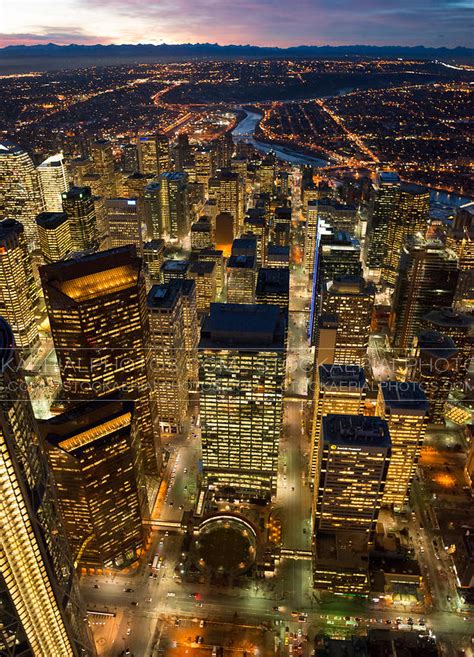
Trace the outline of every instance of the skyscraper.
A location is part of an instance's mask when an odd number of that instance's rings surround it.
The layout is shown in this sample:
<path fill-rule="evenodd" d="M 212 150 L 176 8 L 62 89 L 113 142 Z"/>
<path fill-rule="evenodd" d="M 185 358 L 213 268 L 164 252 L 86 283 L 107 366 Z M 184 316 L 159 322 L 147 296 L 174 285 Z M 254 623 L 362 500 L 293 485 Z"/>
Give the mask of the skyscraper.
<path fill-rule="evenodd" d="M 14 219 L 4 219 L 0 224 L 0 313 L 9 323 L 15 339 L 16 347 L 28 354 L 39 346 L 39 333 L 36 315 L 38 304 L 38 293 L 32 269 L 31 259 L 28 252 L 25 233 L 23 225 Z"/>
<path fill-rule="evenodd" d="M 160 239 L 155 239 L 148 242 L 143 245 L 143 257 L 149 280 L 156 283 L 160 281 L 161 275 L 161 268 L 164 262 L 165 242 Z"/>
<path fill-rule="evenodd" d="M 374 532 L 382 500 L 386 478 L 391 456 L 391 441 L 387 422 L 379 417 L 333 414 L 322 417 L 322 425 L 320 459 L 318 465 L 319 480 L 317 494 L 315 522 L 316 530 L 331 531 L 341 531 L 348 530 L 366 534 L 368 541 Z"/>
<path fill-rule="evenodd" d="M 241 185 L 241 181 L 238 173 L 230 170 L 221 170 L 218 175 L 218 190 L 217 201 L 220 212 L 228 212 L 233 215 L 234 222 L 233 231 L 235 236 L 239 234 L 241 230 L 243 221 L 243 199 Z"/>
<path fill-rule="evenodd" d="M 458 262 L 455 254 L 438 242 L 430 242 L 420 237 L 407 238 L 400 262 L 400 272 L 398 277 L 393 299 L 391 322 L 394 345 L 401 349 L 410 349 L 415 334 L 419 331 L 422 317 L 434 308 L 450 307 L 453 303 L 458 277 Z"/>
<path fill-rule="evenodd" d="M 135 400 L 145 471 L 150 474 L 157 474 L 157 456 L 155 448 L 155 436 L 151 411 L 150 385 L 149 323 L 146 302 L 145 278 L 141 259 L 137 257 L 135 247 L 130 245 L 75 259 L 44 266 L 40 271 L 48 314 L 66 400 L 81 400 L 94 398 L 118 390 L 126 392 L 130 399 Z"/>
<path fill-rule="evenodd" d="M 102 188 L 102 195 L 107 198 L 115 198 L 117 191 L 114 157 L 113 152 L 112 145 L 110 141 L 104 139 L 100 139 L 93 142 L 91 149 L 91 154 L 93 161 L 93 171 L 101 176 Z"/>
<path fill-rule="evenodd" d="M 33 416 L 24 381 L 20 376 L 20 366 L 15 350 L 13 334 L 6 322 L 0 318 L 0 588 L 0 651 L 4 656 L 37 655 L 48 657 L 78 657 L 94 655 L 80 599 L 70 550 L 66 541 L 51 474 Z"/>
<path fill-rule="evenodd" d="M 316 253 L 318 248 L 318 234 L 320 231 L 318 219 L 318 202 L 315 200 L 310 200 L 307 205 L 306 216 L 305 242 L 304 245 L 304 265 L 307 272 L 310 277 L 313 277 Z"/>
<path fill-rule="evenodd" d="M 202 215 L 196 222 L 194 222 L 191 227 L 191 246 L 192 250 L 199 250 L 207 248 L 212 248 L 213 244 L 213 236 L 212 223 L 210 217 Z"/>
<path fill-rule="evenodd" d="M 311 438 L 310 476 L 313 482 L 317 475 L 318 453 L 321 447 L 322 418 L 331 414 L 354 415 L 363 415 L 366 390 L 364 370 L 360 366 L 350 365 L 321 365 L 317 368 L 313 404 L 313 414 Z"/>
<path fill-rule="evenodd" d="M 254 256 L 238 255 L 231 255 L 227 262 L 227 302 L 234 304 L 244 303 L 245 304 L 250 304 L 254 303 L 256 282 L 256 264 Z"/>
<path fill-rule="evenodd" d="M 418 234 L 424 236 L 427 230 L 430 204 L 430 191 L 426 188 L 416 185 L 401 184 L 399 192 L 399 199 L 394 213 L 389 217 L 386 236 L 386 255 L 382 269 L 382 279 L 391 286 L 395 285 L 397 278 L 400 258 L 407 236 Z"/>
<path fill-rule="evenodd" d="M 400 195 L 400 179 L 397 173 L 389 171 L 381 171 L 377 173 L 376 180 L 373 186 L 373 190 L 366 237 L 366 266 L 371 270 L 379 272 L 384 264 L 387 253 L 387 236 L 389 223 L 397 213 Z"/>
<path fill-rule="evenodd" d="M 45 443 L 58 491 L 58 499 L 69 543 L 77 563 L 84 566 L 121 568 L 136 560 L 143 547 L 144 535 L 142 521 L 147 512 L 147 502 L 144 494 L 145 484 L 134 402 L 120 400 L 115 392 L 101 399 L 95 399 L 77 404 L 62 414 L 41 422 L 39 427 Z"/>
<path fill-rule="evenodd" d="M 61 260 L 71 254 L 73 250 L 72 238 L 69 220 L 65 212 L 46 212 L 39 214 L 36 220 L 40 247 L 41 252 L 45 262 L 49 263 Z"/>
<path fill-rule="evenodd" d="M 171 240 L 182 240 L 188 233 L 190 228 L 187 195 L 187 175 L 182 172 L 167 172 L 160 175 L 160 199 L 161 221 L 161 228 Z"/>
<path fill-rule="evenodd" d="M 413 382 L 386 381 L 380 384 L 375 413 L 387 422 L 392 444 L 392 450 L 390 464 L 388 470 L 382 502 L 383 506 L 390 506 L 399 511 L 405 506 L 415 472 L 425 432 L 428 409 L 428 401 L 420 385 Z"/>
<path fill-rule="evenodd" d="M 275 172 L 275 165 L 274 158 L 268 155 L 262 162 L 258 168 L 257 174 L 260 187 L 260 192 L 272 196 L 274 192 Z"/>
<path fill-rule="evenodd" d="M 67 191 L 69 187 L 64 160 L 62 152 L 49 157 L 37 167 L 45 212 L 62 212 L 62 194 Z"/>
<path fill-rule="evenodd" d="M 32 250 L 37 244 L 36 217 L 44 208 L 39 181 L 38 174 L 30 157 L 21 147 L 9 141 L 0 141 L 0 217 L 14 219 L 23 224 L 28 248 Z"/>
<path fill-rule="evenodd" d="M 261 305 L 212 304 L 210 312 L 202 327 L 199 354 L 200 377 L 199 382 L 204 476 L 207 484 L 220 495 L 244 499 L 261 498 L 268 500 L 276 492 L 278 448 L 282 419 L 283 384 L 285 367 L 285 345 L 286 319 L 277 306 Z"/>
<path fill-rule="evenodd" d="M 89 187 L 72 187 L 70 190 L 62 194 L 62 206 L 63 210 L 67 215 L 69 222 L 73 251 L 78 252 L 84 252 L 94 250 L 98 247 L 99 239 L 96 215 L 94 201 Z"/>
<path fill-rule="evenodd" d="M 290 278 L 290 273 L 288 268 L 267 268 L 261 267 L 258 271 L 257 281 L 255 295 L 255 302 L 274 305 L 278 305 L 282 311 L 288 310 L 289 302 Z"/>
<path fill-rule="evenodd" d="M 375 295 L 375 289 L 373 284 L 365 282 L 363 278 L 355 276 L 340 276 L 331 281 L 324 281 L 322 292 L 322 313 L 337 315 L 337 333 L 334 364 L 350 364 L 363 365 L 366 359 Z"/>
<path fill-rule="evenodd" d="M 217 281 L 217 277 L 216 273 L 217 267 L 215 262 L 209 260 L 205 261 L 198 260 L 190 263 L 188 277 L 195 280 L 196 286 L 196 305 L 199 313 L 205 313 L 209 312 L 210 304 L 215 301 L 216 297 Z"/>
<path fill-rule="evenodd" d="M 112 248 L 133 244 L 141 251 L 143 241 L 142 224 L 142 217 L 138 200 L 126 198 L 114 198 L 106 200 L 105 206 L 110 244 Z"/>
<path fill-rule="evenodd" d="M 155 181 L 148 184 L 145 188 L 143 202 L 143 210 L 144 218 L 148 231 L 152 236 L 153 239 L 161 239 L 166 232 L 164 227 L 162 224 L 162 218 L 160 202 L 160 192 L 161 186 L 159 182 Z"/>
<path fill-rule="evenodd" d="M 156 403 L 156 411 L 159 421 L 161 431 L 166 434 L 175 433 L 181 429 L 186 416 L 189 402 L 185 339 L 184 310 L 181 282 L 174 280 L 166 284 L 153 286 L 149 292 L 147 302 L 150 320 L 150 340 L 152 355 L 152 367 L 153 393 Z"/>

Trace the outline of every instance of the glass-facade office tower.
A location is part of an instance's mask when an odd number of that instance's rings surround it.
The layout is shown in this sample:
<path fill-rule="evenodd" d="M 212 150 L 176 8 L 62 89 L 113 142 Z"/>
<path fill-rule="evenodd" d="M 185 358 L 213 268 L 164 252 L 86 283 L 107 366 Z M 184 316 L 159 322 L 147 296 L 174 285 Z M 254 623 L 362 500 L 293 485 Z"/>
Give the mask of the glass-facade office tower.
<path fill-rule="evenodd" d="M 199 383 L 204 477 L 207 484 L 219 496 L 246 499 L 258 498 L 268 500 L 276 493 L 278 448 L 282 423 L 283 386 L 285 370 L 285 353 L 286 317 L 277 306 L 264 305 L 212 304 L 210 313 L 203 324 L 199 346 Z"/>
<path fill-rule="evenodd" d="M 69 188 L 63 154 L 59 153 L 49 157 L 40 164 L 37 168 L 44 205 L 45 212 L 62 212 L 62 194 L 66 192 Z"/>
<path fill-rule="evenodd" d="M 37 244 L 36 226 L 35 221 L 36 217 L 44 208 L 37 171 L 29 155 L 19 146 L 4 139 L 0 144 L 0 217 L 14 219 L 22 223 L 24 227 L 27 244 L 29 249 L 34 248 Z"/>
<path fill-rule="evenodd" d="M 334 360 L 334 364 L 350 364 L 363 365 L 366 359 L 375 295 L 375 289 L 373 283 L 366 283 L 363 278 L 355 276 L 339 276 L 333 280 L 324 282 L 322 290 L 322 313 L 337 316 L 337 333 Z"/>
<path fill-rule="evenodd" d="M 182 172 L 166 172 L 160 175 L 160 196 L 161 228 L 168 237 L 174 240 L 183 239 L 188 233 L 190 228 L 187 195 L 187 174 Z"/>
<path fill-rule="evenodd" d="M 162 224 L 162 219 L 160 203 L 160 192 L 161 186 L 159 182 L 155 181 L 148 184 L 144 189 L 143 208 L 144 220 L 147 226 L 148 232 L 152 235 L 153 239 L 161 239 L 163 235 L 166 231 Z"/>
<path fill-rule="evenodd" d="M 147 503 L 144 492 L 146 488 L 134 405 L 133 401 L 122 401 L 116 392 L 103 398 L 77 404 L 63 413 L 38 424 L 45 443 L 57 487 L 59 503 L 68 538 L 76 564 L 86 566 L 121 568 L 136 560 L 143 547 L 143 516 L 147 515 Z"/>
<path fill-rule="evenodd" d="M 93 196 L 89 187 L 72 187 L 70 190 L 62 194 L 62 209 L 67 215 L 69 221 L 73 251 L 78 252 L 82 252 L 94 250 L 98 247 L 99 239 L 96 214 Z"/>
<path fill-rule="evenodd" d="M 412 480 L 414 476 L 425 432 L 429 403 L 419 383 L 409 382 L 385 381 L 380 384 L 375 414 L 387 421 L 392 444 L 391 458 L 386 479 L 382 505 L 392 507 L 398 511 L 404 507 L 407 501 Z"/>
<path fill-rule="evenodd" d="M 366 237 L 366 266 L 371 270 L 380 271 L 384 264 L 387 253 L 388 242 L 387 241 L 389 224 L 392 220 L 398 209 L 400 193 L 400 179 L 397 173 L 389 171 L 381 171 L 377 173 L 375 184 L 374 183 Z"/>
<path fill-rule="evenodd" d="M 321 365 L 317 368 L 314 395 L 313 416 L 311 436 L 310 469 L 310 475 L 313 482 L 317 476 L 318 452 L 321 447 L 322 418 L 327 415 L 332 414 L 363 415 L 366 392 L 364 369 L 355 365 Z"/>
<path fill-rule="evenodd" d="M 17 347 L 27 354 L 34 350 L 39 344 L 39 333 L 36 315 L 38 304 L 38 293 L 32 269 L 31 259 L 28 251 L 25 233 L 23 225 L 14 219 L 6 219 L 0 222 L 0 314 L 10 323 Z"/>
<path fill-rule="evenodd" d="M 322 417 L 320 460 L 318 464 L 319 480 L 317 495 L 315 520 L 316 530 L 335 532 L 346 530 L 364 533 L 369 540 L 374 532 L 383 497 L 384 487 L 391 456 L 391 441 L 387 422 L 378 417 L 334 414 Z"/>
<path fill-rule="evenodd" d="M 170 153 L 169 140 L 167 136 L 160 133 L 153 135 L 139 137 L 137 143 L 139 169 L 141 173 L 157 175 L 167 172 L 171 170 Z"/>
<path fill-rule="evenodd" d="M 125 198 L 106 199 L 105 206 L 110 244 L 112 248 L 124 246 L 131 244 L 135 245 L 140 251 L 142 247 L 142 219 L 138 199 Z"/>
<path fill-rule="evenodd" d="M 6 657 L 33 655 L 40 657 L 81 657 L 94 655 L 89 638 L 89 633 L 80 601 L 71 553 L 65 537 L 51 473 L 37 429 L 24 381 L 20 375 L 20 365 L 15 349 L 13 334 L 7 323 L 0 317 L 0 653 Z"/>
<path fill-rule="evenodd" d="M 417 185 L 402 184 L 400 188 L 398 202 L 396 210 L 389 219 L 386 236 L 386 256 L 382 268 L 382 278 L 387 284 L 394 286 L 397 280 L 400 258 L 407 236 L 416 234 L 425 235 L 428 223 L 430 200 L 430 193 L 428 189 Z"/>
<path fill-rule="evenodd" d="M 44 266 L 40 270 L 47 309 L 61 376 L 64 396 L 69 401 L 94 398 L 120 389 L 136 402 L 137 422 L 140 434 L 145 472 L 152 475 L 157 473 L 157 456 L 155 448 L 155 435 L 151 413 L 150 380 L 149 322 L 146 301 L 146 286 L 142 262 L 133 246 L 129 245 L 76 259 Z"/>
<path fill-rule="evenodd" d="M 180 281 L 174 280 L 166 284 L 153 286 L 148 295 L 147 301 L 150 320 L 150 333 L 151 337 L 153 393 L 156 405 L 156 411 L 160 424 L 160 428 L 163 433 L 175 433 L 180 430 L 185 420 L 189 401 L 184 319 L 184 307 Z"/>
<path fill-rule="evenodd" d="M 455 253 L 438 242 L 429 242 L 420 237 L 409 237 L 402 252 L 399 273 L 393 299 L 391 325 L 394 345 L 401 349 L 409 349 L 412 345 L 413 339 L 420 329 L 422 317 L 435 308 L 449 307 L 453 304 L 458 277 L 458 261 Z"/>
<path fill-rule="evenodd" d="M 39 214 L 36 220 L 40 249 L 45 262 L 49 263 L 61 260 L 71 254 L 73 250 L 70 222 L 65 212 L 46 212 Z"/>

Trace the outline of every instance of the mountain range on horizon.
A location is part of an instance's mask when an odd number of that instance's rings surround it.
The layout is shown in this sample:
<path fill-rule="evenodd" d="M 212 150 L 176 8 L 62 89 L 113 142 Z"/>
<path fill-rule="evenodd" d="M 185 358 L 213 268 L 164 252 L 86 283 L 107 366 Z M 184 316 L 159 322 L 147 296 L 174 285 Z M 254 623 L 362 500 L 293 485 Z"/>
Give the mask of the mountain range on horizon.
<path fill-rule="evenodd" d="M 362 45 L 364 44 L 332 46 L 299 45 L 285 48 L 273 46 L 235 45 L 220 45 L 216 43 L 150 44 L 111 44 L 81 45 L 77 44 L 61 45 L 49 43 L 30 45 L 10 45 L 0 49 L 0 58 L 37 56 L 46 57 L 87 57 L 96 55 L 109 57 L 152 56 L 168 58 L 174 56 L 228 57 L 247 56 L 261 57 L 272 56 L 276 57 L 289 55 L 302 57 L 339 56 L 409 56 L 424 59 L 443 56 L 452 59 L 463 59 L 474 58 L 474 49 L 464 47 L 448 48 L 444 47 L 436 48 L 421 46 L 402 46 L 398 45 L 388 46 Z"/>

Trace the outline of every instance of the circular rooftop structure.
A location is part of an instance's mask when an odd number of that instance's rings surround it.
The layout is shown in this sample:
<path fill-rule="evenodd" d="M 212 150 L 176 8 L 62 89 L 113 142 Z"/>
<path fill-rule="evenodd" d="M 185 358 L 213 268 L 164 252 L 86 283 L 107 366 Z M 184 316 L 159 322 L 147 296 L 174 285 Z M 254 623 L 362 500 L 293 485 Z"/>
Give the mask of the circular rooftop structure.
<path fill-rule="evenodd" d="M 243 518 L 229 514 L 220 514 L 206 519 L 201 523 L 194 547 L 196 564 L 201 571 L 214 575 L 233 576 L 245 573 L 255 563 L 257 541 L 256 532 L 251 523 Z"/>

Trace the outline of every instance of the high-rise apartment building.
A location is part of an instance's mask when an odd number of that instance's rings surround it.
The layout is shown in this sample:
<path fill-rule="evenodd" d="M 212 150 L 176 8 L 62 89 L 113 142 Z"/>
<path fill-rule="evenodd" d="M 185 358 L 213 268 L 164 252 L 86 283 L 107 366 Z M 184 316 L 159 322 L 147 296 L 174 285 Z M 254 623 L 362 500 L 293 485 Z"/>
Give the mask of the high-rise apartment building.
<path fill-rule="evenodd" d="M 66 400 L 82 400 L 94 398 L 116 391 L 124 391 L 135 402 L 145 470 L 150 474 L 157 473 L 157 456 L 155 448 L 155 436 L 151 410 L 150 385 L 149 320 L 147 311 L 145 278 L 141 259 L 137 257 L 135 247 L 130 245 L 79 258 L 43 266 L 40 271 L 48 314 Z"/>
<path fill-rule="evenodd" d="M 387 237 L 389 224 L 397 213 L 400 195 L 400 179 L 397 173 L 389 171 L 381 171 L 377 173 L 376 180 L 373 186 L 373 190 L 366 237 L 366 253 L 365 262 L 367 267 L 371 270 L 380 271 L 384 264 L 387 253 Z"/>
<path fill-rule="evenodd" d="M 187 195 L 187 174 L 180 172 L 166 172 L 160 175 L 160 199 L 161 221 L 161 228 L 171 240 L 182 240 L 188 233 L 190 228 Z"/>
<path fill-rule="evenodd" d="M 339 276 L 333 280 L 324 282 L 322 290 L 322 313 L 337 315 L 337 334 L 334 364 L 350 364 L 363 365 L 366 359 L 375 295 L 375 289 L 373 284 L 365 282 L 363 278 L 355 276 Z"/>
<path fill-rule="evenodd" d="M 37 215 L 42 212 L 44 208 L 39 181 L 38 174 L 30 157 L 21 147 L 4 139 L 0 144 L 0 217 L 18 220 L 24 227 L 27 245 L 30 250 L 37 246 L 36 219 Z"/>
<path fill-rule="evenodd" d="M 392 286 L 396 284 L 401 254 L 408 236 L 418 234 L 424 236 L 427 230 L 430 204 L 430 191 L 426 188 L 416 185 L 401 184 L 398 201 L 394 214 L 389 217 L 386 236 L 386 256 L 382 268 L 382 279 L 388 284 Z"/>
<path fill-rule="evenodd" d="M 386 478 L 391 456 L 391 441 L 387 422 L 378 417 L 355 415 L 333 414 L 322 417 L 320 460 L 318 464 L 319 481 L 317 493 L 315 525 L 317 531 L 339 532 L 347 530 L 365 534 L 370 541 L 375 528 L 382 501 Z"/>
<path fill-rule="evenodd" d="M 47 212 L 62 212 L 62 194 L 66 192 L 69 187 L 63 154 L 59 153 L 49 157 L 40 164 L 37 168 L 43 201 L 44 209 Z"/>
<path fill-rule="evenodd" d="M 285 368 L 285 349 L 286 317 L 275 305 L 213 304 L 202 328 L 199 352 L 200 377 L 199 382 L 204 476 L 207 484 L 220 495 L 244 499 L 261 498 L 268 500 L 276 492 L 278 449 L 282 420 L 283 385 Z"/>
<path fill-rule="evenodd" d="M 0 315 L 6 319 L 10 325 L 14 335 L 16 347 L 26 355 L 35 350 L 39 345 L 39 333 L 36 315 L 38 304 L 38 293 L 34 277 L 24 229 L 23 225 L 14 219 L 4 219 L 0 224 Z"/>
<path fill-rule="evenodd" d="M 350 415 L 362 415 L 364 410 L 364 404 L 366 393 L 365 377 L 364 370 L 356 365 L 324 365 L 317 367 L 314 393 L 313 416 L 311 435 L 310 475 L 313 482 L 318 475 L 317 468 L 319 459 L 317 454 L 322 447 L 321 436 L 323 417 L 331 414 Z"/>
<path fill-rule="evenodd" d="M 401 349 L 409 349 L 412 345 L 413 338 L 420 329 L 421 318 L 434 308 L 450 307 L 453 303 L 458 277 L 458 261 L 455 253 L 448 249 L 438 242 L 429 242 L 420 237 L 408 238 L 402 252 L 399 273 L 393 299 L 391 325 L 394 345 Z"/>
<path fill-rule="evenodd" d="M 44 657 L 91 657 L 94 653 L 79 595 L 72 557 L 64 532 L 51 473 L 33 415 L 24 380 L 20 377 L 20 363 L 16 353 L 13 334 L 6 321 L 0 319 L 0 588 L 0 651 L 4 656 L 36 655 Z"/>
<path fill-rule="evenodd" d="M 73 246 L 69 219 L 65 212 L 45 212 L 38 215 L 36 220 L 40 249 L 45 263 L 49 263 L 61 260 L 69 255 L 73 252 Z"/>
<path fill-rule="evenodd" d="M 69 543 L 76 562 L 83 566 L 122 568 L 136 560 L 144 546 L 143 517 L 147 512 L 147 502 L 144 494 L 145 482 L 134 402 L 120 400 L 115 392 L 108 396 L 77 404 L 63 413 L 50 419 L 41 421 L 39 427 L 45 443 L 57 487 L 59 503 Z"/>
<path fill-rule="evenodd" d="M 105 206 L 110 245 L 113 248 L 134 244 L 141 251 L 143 241 L 142 222 L 142 216 L 138 199 L 120 198 L 106 199 Z"/>
<path fill-rule="evenodd" d="M 82 252 L 93 251 L 97 249 L 99 242 L 99 237 L 94 200 L 90 187 L 73 187 L 62 194 L 62 208 L 68 218 L 70 228 L 72 244 L 72 250 L 75 252 Z"/>
<path fill-rule="evenodd" d="M 152 353 L 152 367 L 153 393 L 156 411 L 162 433 L 175 433 L 181 429 L 185 420 L 189 401 L 187 363 L 187 358 L 185 341 L 184 308 L 181 281 L 174 280 L 166 284 L 154 285 L 150 290 L 147 300 L 150 322 L 150 341 Z"/>
<path fill-rule="evenodd" d="M 419 383 L 409 382 L 385 381 L 380 384 L 375 413 L 387 422 L 392 444 L 392 453 L 385 484 L 382 505 L 392 507 L 399 512 L 406 504 L 415 472 L 425 432 L 429 403 Z"/>

